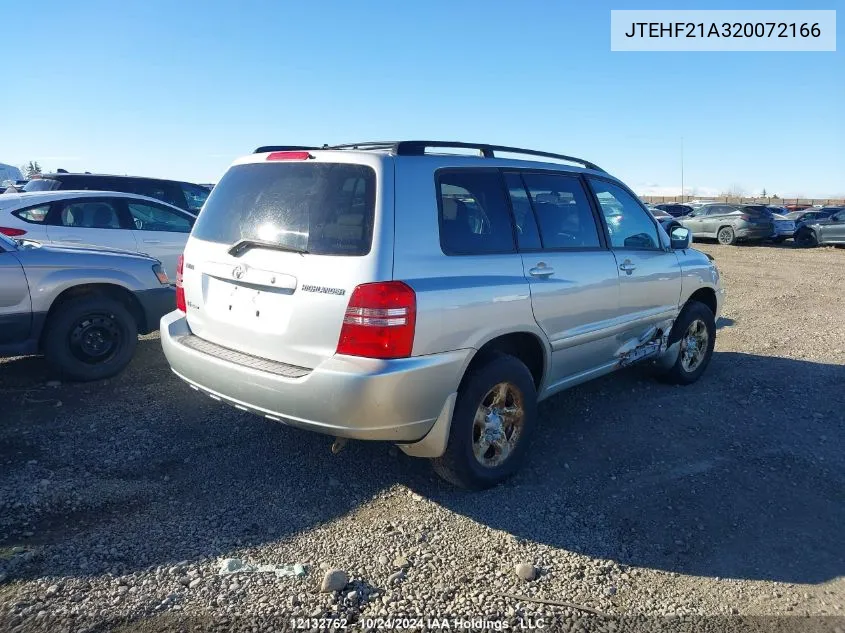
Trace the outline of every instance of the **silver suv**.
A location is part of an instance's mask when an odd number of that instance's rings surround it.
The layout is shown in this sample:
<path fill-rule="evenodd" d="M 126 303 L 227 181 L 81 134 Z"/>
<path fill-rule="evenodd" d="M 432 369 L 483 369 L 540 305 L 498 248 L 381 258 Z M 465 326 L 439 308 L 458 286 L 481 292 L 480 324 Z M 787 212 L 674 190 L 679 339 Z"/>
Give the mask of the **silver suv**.
<path fill-rule="evenodd" d="M 177 310 L 161 319 L 163 349 L 175 374 L 214 398 L 269 419 L 342 438 L 390 441 L 410 455 L 433 458 L 436 470 L 448 480 L 471 489 L 491 486 L 513 473 L 526 458 L 527 446 L 537 422 L 537 402 L 560 391 L 638 361 L 651 360 L 665 379 L 686 385 L 700 378 L 711 357 L 723 293 L 716 267 L 704 254 L 689 248 L 689 232 L 681 227 L 668 236 L 629 188 L 592 163 L 567 156 L 506 147 L 459 143 L 408 141 L 324 147 L 264 147 L 234 163 L 211 193 L 190 236 L 177 277 Z"/>

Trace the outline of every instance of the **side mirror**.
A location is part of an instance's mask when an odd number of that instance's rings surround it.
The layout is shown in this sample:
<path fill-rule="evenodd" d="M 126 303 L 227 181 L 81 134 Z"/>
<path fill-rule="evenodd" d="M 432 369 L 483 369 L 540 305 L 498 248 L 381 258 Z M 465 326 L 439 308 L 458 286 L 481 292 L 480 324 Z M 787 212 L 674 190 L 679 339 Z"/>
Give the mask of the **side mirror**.
<path fill-rule="evenodd" d="M 670 238 L 670 245 L 673 250 L 684 250 L 690 248 L 691 238 L 691 234 L 688 228 L 681 227 L 676 227 L 671 231 Z"/>

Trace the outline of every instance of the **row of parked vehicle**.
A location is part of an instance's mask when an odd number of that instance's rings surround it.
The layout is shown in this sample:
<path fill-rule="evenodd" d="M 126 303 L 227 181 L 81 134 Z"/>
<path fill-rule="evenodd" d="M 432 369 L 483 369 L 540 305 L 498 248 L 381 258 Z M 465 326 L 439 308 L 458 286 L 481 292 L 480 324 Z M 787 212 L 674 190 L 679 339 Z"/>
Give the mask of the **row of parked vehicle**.
<path fill-rule="evenodd" d="M 814 207 L 807 205 L 791 205 L 793 209 L 761 204 L 738 204 L 712 203 L 689 205 L 677 203 L 646 205 L 665 226 L 684 226 L 690 230 L 695 239 L 714 239 L 725 245 L 730 245 L 744 241 L 770 241 L 779 243 L 791 238 L 796 247 L 811 247 L 821 245 L 845 245 L 845 206 Z"/>
<path fill-rule="evenodd" d="M 173 274 L 197 215 L 211 188 L 191 183 L 149 178 L 59 172 L 9 184 L 0 198 L 0 356 L 43 354 L 58 373 L 72 380 L 92 380 L 110 377 L 121 371 L 132 358 L 138 335 L 158 330 L 161 317 L 176 307 Z"/>

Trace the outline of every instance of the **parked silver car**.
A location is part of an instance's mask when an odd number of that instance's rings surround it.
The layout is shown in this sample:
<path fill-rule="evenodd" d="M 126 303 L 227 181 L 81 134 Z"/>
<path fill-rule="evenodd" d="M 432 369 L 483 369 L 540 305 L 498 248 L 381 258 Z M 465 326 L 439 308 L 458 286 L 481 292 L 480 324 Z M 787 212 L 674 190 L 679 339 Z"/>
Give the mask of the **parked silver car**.
<path fill-rule="evenodd" d="M 95 380 L 112 376 L 121 371 L 131 360 L 137 343 L 137 334 L 157 330 L 160 318 L 175 306 L 175 291 L 158 261 L 149 257 L 116 250 L 45 245 L 29 240 L 15 240 L 0 233 L 0 356 L 44 354 L 48 362 L 64 377 L 75 380 Z"/>
<path fill-rule="evenodd" d="M 775 236 L 775 225 L 770 212 L 765 211 L 765 207 L 735 205 L 719 203 L 703 205 L 677 220 L 683 225 L 690 230 L 694 238 L 704 238 L 717 239 L 721 244 L 732 245 L 740 241 L 761 241 Z"/>
<path fill-rule="evenodd" d="M 197 220 L 177 273 L 177 310 L 161 319 L 161 345 L 174 372 L 196 389 L 236 407 L 283 423 L 339 437 L 395 442 L 409 455 L 434 458 L 436 471 L 452 482 L 472 489 L 491 486 L 513 473 L 523 461 L 537 420 L 537 402 L 560 391 L 638 361 L 653 360 L 664 379 L 686 385 L 700 378 L 712 355 L 723 292 L 716 266 L 702 253 L 690 248 L 688 230 L 677 227 L 671 238 L 625 185 L 588 161 L 565 156 L 489 145 L 407 141 L 318 148 L 264 147 L 234 163 L 213 190 Z M 476 150 L 481 156 L 443 154 L 451 148 Z M 498 151 L 525 155 L 525 160 L 497 158 Z"/>

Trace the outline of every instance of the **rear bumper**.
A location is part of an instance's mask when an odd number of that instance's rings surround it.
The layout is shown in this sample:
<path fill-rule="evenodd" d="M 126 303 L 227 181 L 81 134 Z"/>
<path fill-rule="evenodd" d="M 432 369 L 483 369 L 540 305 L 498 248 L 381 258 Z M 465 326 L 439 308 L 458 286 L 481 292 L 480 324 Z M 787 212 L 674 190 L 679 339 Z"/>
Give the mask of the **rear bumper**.
<path fill-rule="evenodd" d="M 163 350 L 174 373 L 196 389 L 238 408 L 303 429 L 345 438 L 399 442 L 416 442 L 426 435 L 443 409 L 448 397 L 456 390 L 472 350 L 460 350 L 447 353 L 393 360 L 382 360 L 335 356 L 299 376 L 291 377 L 234 362 L 229 359 L 242 360 L 236 351 L 224 359 L 180 342 L 192 336 L 183 312 L 174 311 L 161 318 L 160 334 Z"/>
<path fill-rule="evenodd" d="M 171 286 L 163 286 L 159 288 L 137 291 L 136 290 L 135 295 L 141 305 L 145 320 L 146 325 L 144 334 L 151 332 L 158 328 L 160 321 L 164 315 L 174 310 L 176 306 L 175 299 L 175 287 Z"/>

